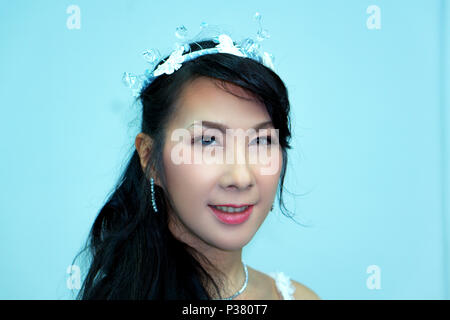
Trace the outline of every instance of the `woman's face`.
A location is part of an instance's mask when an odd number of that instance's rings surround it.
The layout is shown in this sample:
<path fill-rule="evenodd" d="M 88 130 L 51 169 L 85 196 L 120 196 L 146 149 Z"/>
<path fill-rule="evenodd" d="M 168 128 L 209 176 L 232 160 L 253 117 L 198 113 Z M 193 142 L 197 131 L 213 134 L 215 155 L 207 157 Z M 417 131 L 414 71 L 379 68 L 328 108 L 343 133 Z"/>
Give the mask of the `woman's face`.
<path fill-rule="evenodd" d="M 183 90 L 177 103 L 175 116 L 168 125 L 163 157 L 168 191 L 175 209 L 169 212 L 169 227 L 175 235 L 183 234 L 184 239 L 216 248 L 229 251 L 238 250 L 249 242 L 263 222 L 269 212 L 275 197 L 281 170 L 282 158 L 281 148 L 278 143 L 278 137 L 265 106 L 255 100 L 241 88 L 226 82 L 226 88 L 241 97 L 233 95 L 219 87 L 217 80 L 205 77 L 200 77 L 188 84 Z M 228 224 L 218 219 L 210 205 L 222 205 L 220 204 L 253 205 L 251 214 L 244 222 L 236 224 Z M 206 121 L 218 123 L 230 129 L 224 132 L 206 125 Z M 174 132 L 189 133 L 188 139 L 174 138 Z M 245 131 L 267 122 L 266 131 L 259 130 Z M 259 149 L 264 151 L 266 158 L 259 157 L 252 161 L 258 154 Z M 180 149 L 185 155 L 191 153 L 180 163 Z M 268 143 L 267 136 L 271 136 L 272 144 Z M 206 161 L 214 157 L 215 161 Z"/>

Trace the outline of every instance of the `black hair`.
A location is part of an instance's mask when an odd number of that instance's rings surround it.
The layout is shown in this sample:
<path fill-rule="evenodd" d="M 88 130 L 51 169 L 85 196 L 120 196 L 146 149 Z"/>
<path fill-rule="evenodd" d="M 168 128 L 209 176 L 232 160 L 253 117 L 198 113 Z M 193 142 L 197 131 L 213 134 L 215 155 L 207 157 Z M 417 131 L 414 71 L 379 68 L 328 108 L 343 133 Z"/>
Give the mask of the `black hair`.
<path fill-rule="evenodd" d="M 173 300 L 196 299 L 205 300 L 220 297 L 221 280 L 212 277 L 201 262 L 205 263 L 218 271 L 200 252 L 175 238 L 168 228 L 168 209 L 171 204 L 170 196 L 167 192 L 162 160 L 165 137 L 165 127 L 173 114 L 175 103 L 185 85 L 196 78 L 207 77 L 234 84 L 249 92 L 264 104 L 275 128 L 279 130 L 279 142 L 282 152 L 283 161 L 279 184 L 279 199 L 280 209 L 285 216 L 291 217 L 282 200 L 284 178 L 287 164 L 287 150 L 291 148 L 289 144 L 291 133 L 289 113 L 290 109 L 287 88 L 277 74 L 259 61 L 226 53 L 216 53 L 201 56 L 184 63 L 180 69 L 170 75 L 164 74 L 145 84 L 136 100 L 142 104 L 142 122 L 141 131 L 149 136 L 153 142 L 145 170 L 142 168 L 138 151 L 134 150 L 119 180 L 95 220 L 89 234 L 85 247 L 77 256 L 86 250 L 89 254 L 89 266 L 81 288 L 78 294 L 77 299 L 150 299 Z M 153 211 L 150 189 L 150 168 L 157 172 L 162 185 L 155 185 L 157 213 Z M 217 44 L 210 40 L 189 43 L 191 51 L 213 47 Z"/>

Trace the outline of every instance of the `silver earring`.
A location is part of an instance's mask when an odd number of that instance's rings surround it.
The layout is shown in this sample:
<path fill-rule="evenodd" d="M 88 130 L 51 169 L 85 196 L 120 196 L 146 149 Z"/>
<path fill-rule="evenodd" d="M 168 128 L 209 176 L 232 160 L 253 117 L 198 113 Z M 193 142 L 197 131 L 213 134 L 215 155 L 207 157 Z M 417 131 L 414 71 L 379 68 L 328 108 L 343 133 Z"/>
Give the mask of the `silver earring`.
<path fill-rule="evenodd" d="M 153 207 L 153 210 L 156 212 L 158 212 L 156 205 L 155 195 L 154 188 L 154 180 L 151 176 L 150 183 L 151 181 L 151 199 Z"/>

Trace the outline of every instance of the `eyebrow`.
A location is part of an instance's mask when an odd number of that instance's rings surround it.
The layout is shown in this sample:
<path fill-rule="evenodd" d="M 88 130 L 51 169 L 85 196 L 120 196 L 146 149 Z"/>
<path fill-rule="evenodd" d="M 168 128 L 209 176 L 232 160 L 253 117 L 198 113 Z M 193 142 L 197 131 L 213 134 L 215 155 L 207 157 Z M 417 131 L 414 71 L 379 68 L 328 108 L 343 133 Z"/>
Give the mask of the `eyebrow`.
<path fill-rule="evenodd" d="M 197 124 L 202 124 L 203 127 L 212 128 L 220 130 L 222 133 L 226 133 L 226 129 L 230 129 L 227 126 L 220 123 L 210 121 L 206 121 L 202 120 L 204 121 L 196 121 L 189 126 L 188 128 L 189 128 Z M 269 121 L 263 122 L 253 127 L 253 129 L 257 130 L 269 127 L 274 125 L 270 119 Z"/>

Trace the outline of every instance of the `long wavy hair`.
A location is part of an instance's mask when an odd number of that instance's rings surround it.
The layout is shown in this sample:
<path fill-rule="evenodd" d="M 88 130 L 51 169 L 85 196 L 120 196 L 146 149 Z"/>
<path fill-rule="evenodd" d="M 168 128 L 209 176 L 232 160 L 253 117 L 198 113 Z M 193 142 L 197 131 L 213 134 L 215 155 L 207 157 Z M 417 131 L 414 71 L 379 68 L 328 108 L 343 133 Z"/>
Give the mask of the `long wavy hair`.
<path fill-rule="evenodd" d="M 139 154 L 134 150 L 119 180 L 95 219 L 84 247 L 75 258 L 74 262 L 83 252 L 89 255 L 87 271 L 76 299 L 145 299 L 178 300 L 192 299 L 203 300 L 222 298 L 220 292 L 224 277 L 212 277 L 204 266 L 209 265 L 217 274 L 221 274 L 204 255 L 185 243 L 175 238 L 168 228 L 168 210 L 171 205 L 170 196 L 167 191 L 162 159 L 167 124 L 174 114 L 174 105 L 184 86 L 189 82 L 199 77 L 208 77 L 237 85 L 249 92 L 264 104 L 275 128 L 279 130 L 279 139 L 283 160 L 279 184 L 279 208 L 284 215 L 293 218 L 283 201 L 283 186 L 287 162 L 287 149 L 292 148 L 289 144 L 291 133 L 289 113 L 290 109 L 287 88 L 278 75 L 259 61 L 226 53 L 218 53 L 204 55 L 184 63 L 182 67 L 171 75 L 163 74 L 145 85 L 136 100 L 142 104 L 142 120 L 141 131 L 149 136 L 153 142 L 145 170 L 141 166 Z M 155 185 L 156 204 L 158 209 L 157 215 L 153 210 L 150 189 L 150 168 L 154 168 L 162 185 Z M 213 47 L 217 44 L 211 40 L 190 43 L 190 51 Z M 166 61 L 167 57 L 157 65 Z"/>

